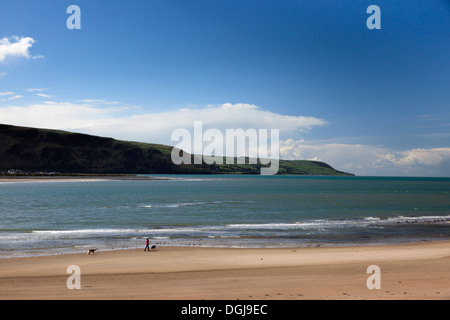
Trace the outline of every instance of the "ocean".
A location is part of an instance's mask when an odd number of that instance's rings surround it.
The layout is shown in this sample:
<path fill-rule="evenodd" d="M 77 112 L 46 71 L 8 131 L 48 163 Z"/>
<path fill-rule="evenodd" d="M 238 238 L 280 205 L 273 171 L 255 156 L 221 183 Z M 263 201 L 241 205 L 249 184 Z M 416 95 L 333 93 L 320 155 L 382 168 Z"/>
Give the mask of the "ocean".
<path fill-rule="evenodd" d="M 129 248 L 144 248 L 146 238 L 158 246 L 251 247 L 293 247 L 371 245 L 409 243 L 427 241 L 450 240 L 450 178 L 369 177 L 278 176 L 215 175 L 182 175 L 178 176 L 153 176 L 156 180 L 139 180 L 12 182 L 0 183 L 0 258 L 83 252 L 96 247 L 99 251 Z"/>

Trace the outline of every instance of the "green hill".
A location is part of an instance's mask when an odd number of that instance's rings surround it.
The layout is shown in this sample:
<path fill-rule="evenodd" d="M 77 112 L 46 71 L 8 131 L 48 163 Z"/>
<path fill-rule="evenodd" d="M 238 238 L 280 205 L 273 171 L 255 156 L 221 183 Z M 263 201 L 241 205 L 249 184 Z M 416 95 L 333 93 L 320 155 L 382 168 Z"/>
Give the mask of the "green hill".
<path fill-rule="evenodd" d="M 245 164 L 241 165 L 234 164 L 212 165 L 176 165 L 172 163 L 171 157 L 172 147 L 163 145 L 115 140 L 115 139 L 62 131 L 13 126 L 9 125 L 0 125 L 0 172 L 4 173 L 11 169 L 15 169 L 27 172 L 49 172 L 95 174 L 260 174 L 260 165 Z M 280 160 L 279 174 L 322 175 L 350 175 L 346 173 L 338 171 L 327 164 L 322 162 L 301 160 L 297 161 Z"/>

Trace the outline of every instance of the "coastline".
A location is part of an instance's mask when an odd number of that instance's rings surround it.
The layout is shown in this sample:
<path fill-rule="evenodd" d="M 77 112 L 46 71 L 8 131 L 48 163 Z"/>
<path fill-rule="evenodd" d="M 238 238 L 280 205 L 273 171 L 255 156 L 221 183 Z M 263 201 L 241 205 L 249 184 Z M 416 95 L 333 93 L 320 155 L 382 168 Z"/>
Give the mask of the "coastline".
<path fill-rule="evenodd" d="M 59 182 L 82 181 L 96 181 L 119 180 L 163 180 L 166 178 L 159 178 L 147 176 L 127 175 L 59 175 L 55 176 L 0 176 L 0 182 Z"/>
<path fill-rule="evenodd" d="M 450 299 L 450 241 L 398 245 L 302 248 L 241 248 L 157 247 L 157 251 L 145 252 L 141 249 L 98 251 L 93 256 L 83 253 L 33 257 L 0 259 L 0 299 L 149 299 L 153 300 L 214 299 L 266 300 L 319 299 Z M 70 275 L 66 272 L 69 265 L 78 265 L 81 271 L 81 290 L 69 290 L 65 284 Z M 372 264 L 380 267 L 381 289 L 368 289 L 366 283 L 369 275 L 366 271 Z"/>

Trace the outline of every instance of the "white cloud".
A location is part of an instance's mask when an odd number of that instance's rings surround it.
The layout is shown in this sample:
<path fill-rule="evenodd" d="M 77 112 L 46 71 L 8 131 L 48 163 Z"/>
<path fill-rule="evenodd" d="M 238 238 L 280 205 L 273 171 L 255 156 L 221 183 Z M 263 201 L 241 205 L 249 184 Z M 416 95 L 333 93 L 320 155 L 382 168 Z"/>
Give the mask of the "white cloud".
<path fill-rule="evenodd" d="M 41 93 L 37 93 L 36 95 L 41 97 L 48 98 L 52 98 L 53 96 L 46 94 Z"/>
<path fill-rule="evenodd" d="M 37 55 L 31 56 L 32 59 L 43 59 L 46 57 L 44 55 L 41 54 Z"/>
<path fill-rule="evenodd" d="M 26 91 L 29 92 L 41 92 L 47 90 L 44 88 L 27 88 Z"/>
<path fill-rule="evenodd" d="M 288 139 L 280 142 L 280 152 L 281 158 L 288 159 L 301 159 L 323 161 L 342 171 L 352 172 L 358 175 L 389 175 L 400 176 L 404 175 L 421 176 L 439 176 L 446 175 L 450 176 L 450 148 L 438 148 L 402 150 L 401 151 L 391 150 L 385 147 L 357 144 L 339 144 L 335 143 L 323 144 L 314 144 L 306 143 L 302 140 Z"/>
<path fill-rule="evenodd" d="M 29 50 L 32 46 L 35 41 L 32 37 L 24 37 L 20 38 L 16 36 L 14 36 L 10 38 L 3 37 L 5 38 L 0 39 L 0 61 L 4 61 L 8 57 L 19 57 L 30 58 L 30 54 Z M 36 56 L 39 57 L 41 56 Z"/>
<path fill-rule="evenodd" d="M 86 105 L 80 105 L 64 102 L 57 103 L 50 101 L 44 103 L 30 105 L 26 107 L 18 106 L 0 107 L 0 123 L 5 123 L 25 126 L 50 128 L 68 130 L 76 130 L 88 128 L 91 125 L 95 125 L 99 120 L 99 116 L 107 114 L 111 111 L 99 109 Z"/>
<path fill-rule="evenodd" d="M 0 96 L 12 95 L 15 93 L 13 92 L 10 91 L 6 92 L 0 92 Z"/>
<path fill-rule="evenodd" d="M 184 128 L 191 130 L 195 121 L 202 121 L 205 128 L 216 128 L 225 132 L 226 129 L 238 128 L 247 129 L 251 128 L 260 129 L 279 129 L 283 132 L 296 131 L 306 132 L 315 126 L 325 125 L 326 121 L 313 117 L 287 116 L 263 110 L 254 105 L 244 104 L 226 104 L 194 109 L 185 108 L 179 110 L 157 113 L 131 114 L 125 113 L 131 107 L 122 105 L 117 102 L 111 102 L 104 100 L 85 99 L 80 101 L 84 103 L 50 102 L 34 104 L 25 107 L 15 106 L 0 108 L 0 122 L 28 126 L 42 127 L 76 131 L 115 137 L 119 139 L 135 140 L 158 143 L 173 144 L 170 140 L 171 134 L 175 129 Z"/>
<path fill-rule="evenodd" d="M 406 166 L 437 166 L 449 160 L 450 158 L 450 148 L 441 148 L 425 149 L 421 148 L 419 149 L 415 149 L 394 153 L 390 153 L 386 155 L 385 160 L 395 165 Z"/>
<path fill-rule="evenodd" d="M 8 101 L 22 98 L 24 96 L 20 95 L 16 95 L 6 98 L 0 99 L 0 101 Z M 10 92 L 5 93 L 7 94 Z"/>
<path fill-rule="evenodd" d="M 113 104 L 117 105 L 121 103 L 116 101 L 111 101 L 99 99 L 85 99 L 83 100 L 79 100 L 79 102 L 82 102 L 86 104 L 99 105 L 97 104 L 109 105 Z"/>

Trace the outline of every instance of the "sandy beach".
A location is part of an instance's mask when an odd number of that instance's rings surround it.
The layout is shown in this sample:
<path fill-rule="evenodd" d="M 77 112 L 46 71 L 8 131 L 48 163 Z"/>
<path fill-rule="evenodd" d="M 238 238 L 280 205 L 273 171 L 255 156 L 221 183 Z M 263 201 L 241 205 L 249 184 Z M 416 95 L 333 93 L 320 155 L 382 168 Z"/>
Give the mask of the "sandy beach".
<path fill-rule="evenodd" d="M 417 244 L 359 247 L 335 247 L 251 249 L 184 247 L 158 247 L 156 251 L 146 252 L 142 249 L 106 251 L 97 251 L 95 255 L 75 254 L 20 258 L 10 258 L 0 259 L 0 299 L 131 299 L 174 300 L 188 299 L 197 300 L 235 300 L 352 299 L 450 299 L 450 242 L 427 242 Z M 380 289 L 368 289 L 366 280 L 373 275 L 366 270 L 371 264 L 380 267 Z M 80 289 L 68 290 L 67 281 L 72 274 L 67 272 L 67 268 L 72 265 L 78 266 L 80 271 Z"/>

